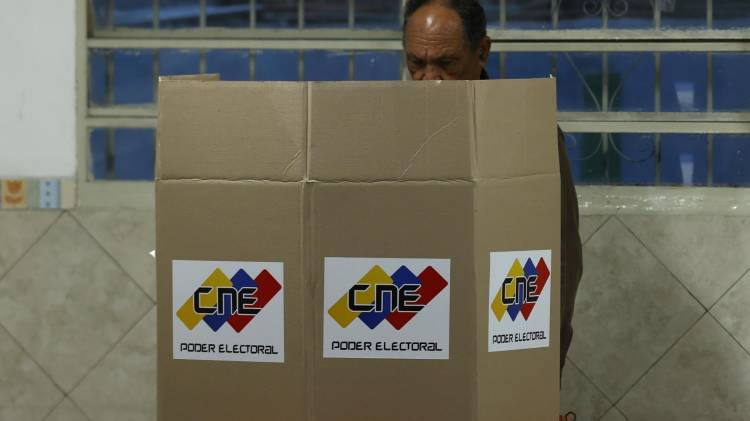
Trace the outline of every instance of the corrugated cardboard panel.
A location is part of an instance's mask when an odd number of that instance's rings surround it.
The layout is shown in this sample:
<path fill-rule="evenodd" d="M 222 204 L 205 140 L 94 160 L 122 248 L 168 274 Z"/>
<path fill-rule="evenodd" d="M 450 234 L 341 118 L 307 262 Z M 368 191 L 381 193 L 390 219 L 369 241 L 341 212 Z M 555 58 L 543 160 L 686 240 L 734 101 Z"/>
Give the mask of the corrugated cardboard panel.
<path fill-rule="evenodd" d="M 301 224 L 302 218 L 301 183 L 188 181 L 158 181 L 156 189 L 157 234 L 158 360 L 158 412 L 160 421 L 195 420 L 236 420 L 247 419 L 270 420 L 305 420 L 306 392 L 304 311 L 307 291 L 303 286 Z M 181 360 L 173 359 L 172 264 L 173 260 L 284 262 L 284 324 L 285 338 L 284 363 L 257 363 Z"/>
<path fill-rule="evenodd" d="M 158 395 L 160 420 L 199 419 L 340 420 L 556 420 L 559 404 L 559 303 L 560 185 L 555 127 L 554 80 L 528 81 L 329 83 L 239 83 L 169 80 L 161 82 L 157 189 Z M 450 259 L 450 359 L 324 358 L 325 257 Z M 173 360 L 172 260 L 263 261 L 284 263 L 285 360 L 284 364 Z M 548 348 L 488 353 L 487 346 L 490 251 L 552 250 L 550 343 Z"/>
<path fill-rule="evenodd" d="M 301 180 L 305 172 L 306 100 L 305 84 L 299 83 L 262 83 L 172 80 L 166 79 L 159 84 L 159 108 L 157 162 L 157 179 L 181 179 L 268 180 L 291 181 Z"/>
<path fill-rule="evenodd" d="M 352 183 L 318 184 L 311 186 L 309 205 L 311 212 L 311 240 L 309 244 L 311 255 L 315 313 L 314 366 L 312 387 L 314 419 L 322 421 L 345 421 L 418 420 L 451 421 L 473 419 L 475 384 L 475 321 L 472 228 L 473 212 L 472 183 L 459 181 L 454 182 Z M 329 317 L 323 305 L 324 284 L 324 257 L 423 258 L 450 258 L 450 360 L 419 360 L 323 358 L 323 317 Z"/>
<path fill-rule="evenodd" d="M 474 227 L 476 278 L 476 298 L 477 318 L 474 323 L 477 333 L 478 421 L 502 420 L 506 421 L 557 420 L 559 412 L 560 280 L 560 176 L 553 174 L 507 180 L 476 181 L 475 194 L 476 209 Z M 497 292 L 489 290 L 490 252 L 522 252 L 531 250 L 551 250 L 552 257 L 550 286 L 552 292 L 549 347 L 544 348 L 497 352 L 488 352 L 488 320 L 489 315 L 488 296 Z M 516 322 L 522 323 L 520 314 Z"/>
<path fill-rule="evenodd" d="M 369 180 L 438 180 L 471 178 L 471 110 L 469 83 L 464 81 L 445 82 L 385 82 L 309 83 L 309 135 L 310 149 L 309 178 L 313 180 L 333 181 L 338 180 L 362 181 Z"/>
<path fill-rule="evenodd" d="M 555 79 L 480 81 L 472 82 L 475 94 L 477 178 L 510 178 L 541 174 L 559 173 L 559 163 L 557 153 L 557 144 Z"/>

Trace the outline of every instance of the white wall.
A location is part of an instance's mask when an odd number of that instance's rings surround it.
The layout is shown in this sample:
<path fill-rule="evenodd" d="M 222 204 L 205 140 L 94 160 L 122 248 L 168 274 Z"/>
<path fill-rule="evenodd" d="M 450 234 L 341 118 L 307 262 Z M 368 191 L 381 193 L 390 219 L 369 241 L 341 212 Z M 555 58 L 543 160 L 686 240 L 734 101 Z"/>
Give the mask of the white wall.
<path fill-rule="evenodd" d="M 75 123 L 76 113 L 75 82 L 75 0 L 3 0 L 0 16 L 0 178 L 74 177 L 76 168 L 76 134 Z"/>

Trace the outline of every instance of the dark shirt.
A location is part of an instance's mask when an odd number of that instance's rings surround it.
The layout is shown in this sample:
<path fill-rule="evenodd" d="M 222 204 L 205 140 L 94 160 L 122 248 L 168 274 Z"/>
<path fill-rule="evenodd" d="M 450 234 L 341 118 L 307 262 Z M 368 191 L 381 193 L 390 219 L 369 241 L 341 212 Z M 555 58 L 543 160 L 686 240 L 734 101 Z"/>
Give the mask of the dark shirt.
<path fill-rule="evenodd" d="M 561 187 L 561 266 L 560 271 L 561 293 L 561 327 L 560 362 L 561 372 L 573 337 L 572 320 L 575 304 L 575 298 L 582 275 L 583 268 L 581 239 L 579 233 L 579 215 L 577 195 L 565 146 L 564 135 L 558 126 L 558 145 L 560 165 Z M 481 79 L 489 79 L 487 72 L 483 68 Z"/>

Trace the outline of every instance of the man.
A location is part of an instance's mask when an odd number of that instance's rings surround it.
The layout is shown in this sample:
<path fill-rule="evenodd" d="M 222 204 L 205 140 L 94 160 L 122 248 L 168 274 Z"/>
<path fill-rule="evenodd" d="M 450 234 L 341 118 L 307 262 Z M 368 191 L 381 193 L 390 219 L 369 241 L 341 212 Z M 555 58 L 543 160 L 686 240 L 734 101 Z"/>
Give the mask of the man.
<path fill-rule="evenodd" d="M 409 72 L 414 80 L 466 80 L 489 79 L 486 70 L 491 45 L 491 41 L 486 32 L 486 17 L 483 9 L 477 0 L 409 0 L 405 7 L 403 43 Z M 560 365 L 561 371 L 572 339 L 572 321 L 575 297 L 582 274 L 582 264 L 581 243 L 578 231 L 578 208 L 577 197 L 564 144 L 563 133 L 558 130 L 558 143 L 560 159 L 562 200 L 561 215 L 562 230 L 561 261 L 561 334 Z"/>

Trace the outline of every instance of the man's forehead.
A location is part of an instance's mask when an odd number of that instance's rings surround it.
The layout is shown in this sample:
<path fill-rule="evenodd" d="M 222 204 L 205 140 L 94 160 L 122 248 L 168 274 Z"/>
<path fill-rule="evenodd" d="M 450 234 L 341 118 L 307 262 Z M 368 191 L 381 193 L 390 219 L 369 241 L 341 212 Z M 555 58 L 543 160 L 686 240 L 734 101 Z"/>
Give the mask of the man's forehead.
<path fill-rule="evenodd" d="M 463 24 L 457 12 L 449 7 L 445 6 L 439 1 L 435 1 L 419 8 L 409 19 L 405 31 L 405 40 L 413 39 L 423 41 L 430 41 L 446 43 L 451 41 L 456 42 L 463 42 L 464 38 L 464 33 Z"/>

